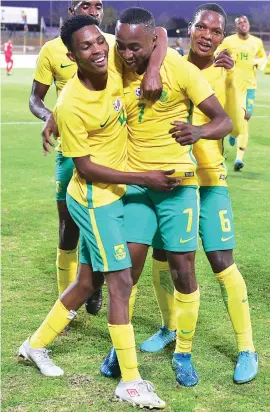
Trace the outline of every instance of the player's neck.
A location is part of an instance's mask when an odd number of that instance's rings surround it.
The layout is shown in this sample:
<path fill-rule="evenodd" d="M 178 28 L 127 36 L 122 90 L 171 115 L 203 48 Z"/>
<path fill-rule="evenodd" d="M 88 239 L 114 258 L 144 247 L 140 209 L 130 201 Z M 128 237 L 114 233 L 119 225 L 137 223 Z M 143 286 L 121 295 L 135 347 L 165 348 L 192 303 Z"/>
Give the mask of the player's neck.
<path fill-rule="evenodd" d="M 188 61 L 192 63 L 196 66 L 201 70 L 205 69 L 213 65 L 214 61 L 214 55 L 203 57 L 199 56 L 191 49 L 190 49 L 188 57 Z"/>
<path fill-rule="evenodd" d="M 149 58 L 148 60 L 142 63 L 138 68 L 136 72 L 139 75 L 141 75 L 145 73 L 147 69 L 149 62 Z"/>
<path fill-rule="evenodd" d="M 108 71 L 104 74 L 95 74 L 79 69 L 78 72 L 78 77 L 82 84 L 88 89 L 94 91 L 100 91 L 105 89 L 107 84 L 108 75 Z"/>
<path fill-rule="evenodd" d="M 242 40 L 247 40 L 249 37 L 249 33 L 243 34 L 237 33 L 238 37 Z"/>

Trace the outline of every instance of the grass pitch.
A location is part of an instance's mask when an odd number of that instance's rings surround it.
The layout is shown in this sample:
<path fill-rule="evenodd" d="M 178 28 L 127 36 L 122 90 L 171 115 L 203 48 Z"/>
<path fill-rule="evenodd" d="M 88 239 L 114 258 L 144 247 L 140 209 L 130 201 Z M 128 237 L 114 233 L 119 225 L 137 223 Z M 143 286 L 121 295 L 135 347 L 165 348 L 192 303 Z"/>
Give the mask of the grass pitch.
<path fill-rule="evenodd" d="M 55 261 L 57 241 L 57 216 L 54 198 L 54 153 L 43 158 L 40 133 L 42 125 L 28 111 L 28 98 L 30 93 L 32 70 L 17 69 L 8 78 L 2 70 L 2 223 L 3 278 L 2 355 L 2 407 L 4 411 L 25 412 L 46 412 L 129 411 L 130 406 L 113 401 L 113 393 L 118 381 L 103 378 L 98 371 L 100 363 L 111 346 L 106 319 L 106 288 L 103 308 L 97 317 L 89 316 L 82 307 L 69 335 L 58 337 L 51 346 L 53 360 L 67 372 L 63 377 L 54 379 L 42 377 L 34 367 L 18 363 L 16 353 L 19 346 L 40 324 L 57 298 Z M 201 306 L 193 352 L 194 361 L 201 380 L 195 388 L 176 388 L 174 373 L 171 368 L 172 346 L 156 355 L 138 353 L 141 375 L 145 378 L 154 382 L 158 393 L 167 403 L 166 411 L 201 412 L 268 412 L 270 403 L 269 394 L 270 373 L 269 362 L 269 259 L 270 245 L 269 226 L 270 182 L 269 169 L 270 147 L 269 141 L 270 119 L 270 77 L 259 73 L 255 112 L 250 122 L 250 140 L 243 171 L 239 173 L 232 172 L 235 150 L 226 144 L 227 165 L 229 170 L 228 178 L 234 213 L 237 244 L 235 259 L 247 283 L 253 326 L 254 339 L 260 359 L 260 372 L 256 380 L 249 384 L 237 386 L 233 384 L 232 379 L 237 350 L 232 328 L 222 301 L 218 285 L 202 251 L 197 253 L 197 274 L 201 290 Z M 155 332 L 160 323 L 160 319 L 151 284 L 151 260 L 149 256 L 140 284 L 134 319 L 137 347 L 146 338 Z M 53 107 L 56 95 L 52 89 L 47 99 L 49 107 Z"/>

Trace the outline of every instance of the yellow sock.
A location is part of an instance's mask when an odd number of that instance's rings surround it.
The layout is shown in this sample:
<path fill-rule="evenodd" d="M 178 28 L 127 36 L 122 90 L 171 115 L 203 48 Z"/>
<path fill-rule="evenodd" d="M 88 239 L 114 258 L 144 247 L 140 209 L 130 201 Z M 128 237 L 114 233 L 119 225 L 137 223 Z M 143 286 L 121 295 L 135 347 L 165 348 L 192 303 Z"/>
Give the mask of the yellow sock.
<path fill-rule="evenodd" d="M 162 324 L 172 331 L 176 330 L 176 321 L 174 305 L 174 285 L 171 276 L 169 268 L 168 262 L 162 262 L 152 259 L 152 275 L 153 285 L 156 297 L 161 314 L 162 320 Z"/>
<path fill-rule="evenodd" d="M 242 161 L 244 156 L 248 141 L 248 121 L 246 120 L 244 120 L 243 128 L 243 132 L 238 136 L 237 141 L 237 152 L 236 159 Z"/>
<path fill-rule="evenodd" d="M 245 282 L 235 263 L 223 271 L 215 275 L 220 284 L 223 298 L 226 305 L 236 336 L 238 348 L 238 352 L 249 350 L 253 353 L 255 351 L 253 343 L 249 306 L 247 295 L 247 291 Z"/>
<path fill-rule="evenodd" d="M 200 294 L 199 287 L 196 291 L 190 294 L 183 294 L 175 290 L 174 294 L 175 300 L 175 307 L 177 327 L 177 333 L 176 346 L 175 353 L 191 353 L 192 346 L 192 342 L 195 331 L 198 316 L 200 301 Z"/>
<path fill-rule="evenodd" d="M 109 330 L 113 345 L 116 350 L 117 356 L 119 363 L 120 368 L 123 382 L 126 382 L 140 379 L 140 375 L 138 369 L 137 358 L 135 344 L 135 340 L 133 328 L 132 324 L 122 325 L 114 325 L 108 324 Z"/>
<path fill-rule="evenodd" d="M 59 296 L 61 296 L 68 286 L 74 282 L 76 278 L 78 262 L 78 258 L 77 249 L 69 251 L 63 250 L 57 248 L 57 258 L 56 262 L 57 272 L 57 276 Z"/>
<path fill-rule="evenodd" d="M 41 348 L 45 347 L 53 341 L 62 331 L 70 322 L 76 315 L 76 312 L 67 310 L 59 299 L 58 299 L 53 307 L 41 325 L 34 334 L 30 337 L 30 348 Z"/>
<path fill-rule="evenodd" d="M 137 284 L 133 286 L 132 289 L 129 301 L 129 321 L 131 321 L 133 316 L 135 302 L 136 298 L 137 290 Z"/>

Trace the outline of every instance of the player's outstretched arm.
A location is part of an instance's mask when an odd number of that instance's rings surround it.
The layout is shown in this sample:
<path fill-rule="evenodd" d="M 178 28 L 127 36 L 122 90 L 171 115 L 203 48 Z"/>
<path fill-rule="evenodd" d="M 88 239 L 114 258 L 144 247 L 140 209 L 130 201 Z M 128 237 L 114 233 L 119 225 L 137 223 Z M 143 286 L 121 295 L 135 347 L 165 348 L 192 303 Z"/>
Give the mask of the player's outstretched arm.
<path fill-rule="evenodd" d="M 163 62 L 167 52 L 168 43 L 167 32 L 163 27 L 156 28 L 157 38 L 156 46 L 150 58 L 148 66 L 145 74 L 141 83 L 141 94 L 144 98 L 148 100 L 155 101 L 159 99 L 161 95 L 163 87 L 162 80 L 160 74 L 160 68 Z"/>
<path fill-rule="evenodd" d="M 86 156 L 73 158 L 74 163 L 77 170 L 81 177 L 87 181 L 96 182 L 102 182 L 116 184 L 133 184 L 147 186 L 159 191 L 172 191 L 179 183 L 180 179 L 169 177 L 175 172 L 174 170 L 166 171 L 153 171 L 137 173 L 138 172 L 123 172 L 91 162 L 89 154 Z"/>
<path fill-rule="evenodd" d="M 226 113 L 220 104 L 215 95 L 211 95 L 211 96 L 201 102 L 198 107 L 210 120 L 210 122 L 204 125 L 200 126 L 192 126 L 191 124 L 177 121 L 172 122 L 173 128 L 169 131 L 176 140 L 176 141 L 182 145 L 188 145 L 196 143 L 200 138 L 204 139 L 213 140 L 218 140 L 224 137 L 232 131 L 232 121 Z"/>
<path fill-rule="evenodd" d="M 51 134 L 58 138 L 58 130 L 51 111 L 47 108 L 44 102 L 45 97 L 48 91 L 50 86 L 44 84 L 34 80 L 33 82 L 32 89 L 29 101 L 29 107 L 31 112 L 37 117 L 45 122 L 45 126 L 42 132 L 43 144 L 43 149 L 44 155 L 50 152 L 50 146 L 55 147 L 50 138 Z"/>

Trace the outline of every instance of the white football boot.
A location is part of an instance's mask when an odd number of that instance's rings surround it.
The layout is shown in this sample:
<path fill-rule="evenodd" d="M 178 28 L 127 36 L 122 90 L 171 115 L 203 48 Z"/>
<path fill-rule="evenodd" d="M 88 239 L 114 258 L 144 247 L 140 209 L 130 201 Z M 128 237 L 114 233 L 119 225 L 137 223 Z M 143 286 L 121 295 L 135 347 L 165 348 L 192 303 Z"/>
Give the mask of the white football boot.
<path fill-rule="evenodd" d="M 30 348 L 29 342 L 31 337 L 28 337 L 26 341 L 21 345 L 18 351 L 18 356 L 24 360 L 28 360 L 34 363 L 43 375 L 49 377 L 54 377 L 61 376 L 65 373 L 60 367 L 56 366 L 50 358 L 48 354 L 48 350 L 45 348 Z"/>
<path fill-rule="evenodd" d="M 115 396 L 121 401 L 125 401 L 130 403 L 134 406 L 139 406 L 140 408 L 147 407 L 150 409 L 156 408 L 159 409 L 164 409 L 166 405 L 164 401 L 159 398 L 155 392 L 154 386 L 151 382 L 144 380 L 140 379 L 135 381 L 125 382 L 120 381 L 120 382 L 115 391 Z"/>

